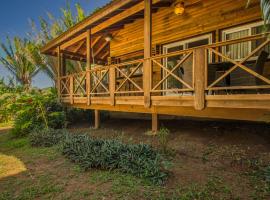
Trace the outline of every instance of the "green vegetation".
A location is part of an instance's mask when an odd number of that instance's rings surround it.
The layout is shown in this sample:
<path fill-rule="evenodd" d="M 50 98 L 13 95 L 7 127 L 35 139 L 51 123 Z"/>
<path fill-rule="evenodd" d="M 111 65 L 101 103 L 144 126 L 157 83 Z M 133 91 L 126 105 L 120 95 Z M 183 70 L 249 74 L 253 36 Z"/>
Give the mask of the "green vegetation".
<path fill-rule="evenodd" d="M 154 183 L 159 184 L 163 184 L 169 174 L 165 171 L 163 163 L 165 162 L 158 153 L 154 150 L 148 145 L 143 144 L 135 145 L 131 145 L 122 143 L 116 140 L 100 140 L 94 139 L 86 135 L 77 135 L 75 136 L 71 135 L 66 138 L 63 144 L 62 151 L 63 155 L 72 161 L 79 164 L 82 169 L 87 170 L 94 168 L 98 169 L 113 170 L 117 169 L 121 172 L 130 174 L 138 177 L 147 179 Z"/>
<path fill-rule="evenodd" d="M 31 145 L 37 147 L 51 147 L 58 144 L 63 140 L 65 136 L 66 138 L 67 132 L 68 131 L 60 129 L 59 130 L 51 129 L 35 129 L 30 133 L 29 137 Z"/>
<path fill-rule="evenodd" d="M 44 129 L 52 128 L 57 129 L 66 127 L 66 116 L 63 107 L 58 103 L 56 98 L 56 94 L 54 90 L 48 90 L 42 91 L 36 90 L 26 91 L 22 88 L 17 87 L 13 88 L 9 88 L 1 87 L 5 92 L 0 98 L 0 122 L 14 121 L 12 132 L 14 136 L 19 137 L 29 134 L 33 129 L 38 128 L 46 128 Z M 1 88 L 0 91 L 1 94 Z"/>

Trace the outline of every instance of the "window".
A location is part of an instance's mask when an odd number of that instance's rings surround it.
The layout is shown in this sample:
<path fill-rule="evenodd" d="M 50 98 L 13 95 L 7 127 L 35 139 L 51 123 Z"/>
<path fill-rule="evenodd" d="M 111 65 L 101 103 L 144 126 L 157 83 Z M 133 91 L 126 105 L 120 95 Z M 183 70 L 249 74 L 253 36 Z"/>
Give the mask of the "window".
<path fill-rule="evenodd" d="M 258 34 L 262 33 L 264 29 L 264 25 L 263 22 L 257 22 L 259 23 L 254 23 L 234 28 L 225 30 L 222 33 L 222 40 L 225 41 L 230 40 L 237 39 Z M 230 59 L 238 60 L 242 59 L 252 52 L 255 48 L 259 46 L 263 41 L 264 40 L 254 40 L 254 41 L 238 43 L 238 44 L 229 45 L 223 48 L 223 53 L 227 55 Z M 264 50 L 268 52 L 269 52 L 269 46 L 266 46 Z"/>
<path fill-rule="evenodd" d="M 203 36 L 195 37 L 190 39 L 177 42 L 162 46 L 164 51 L 163 51 L 165 54 L 183 50 L 200 46 L 210 44 L 212 43 L 212 34 L 208 34 Z M 192 55 L 188 60 L 181 65 L 178 69 L 173 72 L 175 75 L 181 78 L 187 83 L 191 85 L 192 85 L 193 74 L 192 65 Z M 171 76 L 169 76 L 166 80 L 163 85 L 164 89 L 177 89 L 186 88 L 180 82 Z M 170 70 L 171 70 L 183 59 L 184 55 L 176 55 L 178 56 L 174 56 L 164 59 L 165 66 Z M 166 76 L 167 72 L 163 70 L 163 76 Z M 166 92 L 166 95 L 174 95 L 170 92 Z"/>

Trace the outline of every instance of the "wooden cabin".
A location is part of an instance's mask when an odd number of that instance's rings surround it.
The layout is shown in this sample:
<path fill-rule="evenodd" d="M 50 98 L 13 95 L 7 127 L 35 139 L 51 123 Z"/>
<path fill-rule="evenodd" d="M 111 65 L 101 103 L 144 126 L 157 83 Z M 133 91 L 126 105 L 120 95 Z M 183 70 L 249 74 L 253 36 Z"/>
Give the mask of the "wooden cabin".
<path fill-rule="evenodd" d="M 99 110 L 152 114 L 152 129 L 156 132 L 158 125 L 158 115 L 170 115 L 220 119 L 229 119 L 270 122 L 270 86 L 269 37 L 262 20 L 259 0 L 253 0 L 247 8 L 247 0 L 130 0 L 114 0 L 101 9 L 48 43 L 42 49 L 42 53 L 58 57 L 58 76 L 57 87 L 60 101 L 70 106 L 79 108 L 95 110 L 95 127 L 99 126 Z M 67 72 L 66 63 L 71 60 L 81 65 L 82 70 L 78 72 Z"/>

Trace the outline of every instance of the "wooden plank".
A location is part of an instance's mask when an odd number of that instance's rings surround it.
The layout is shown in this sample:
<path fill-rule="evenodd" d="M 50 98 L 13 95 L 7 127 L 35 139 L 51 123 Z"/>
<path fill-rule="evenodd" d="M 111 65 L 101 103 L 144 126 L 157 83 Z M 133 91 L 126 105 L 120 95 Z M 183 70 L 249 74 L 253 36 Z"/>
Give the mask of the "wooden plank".
<path fill-rule="evenodd" d="M 92 48 L 91 41 L 91 29 L 87 30 L 86 40 L 87 46 L 86 44 L 86 48 L 87 56 L 86 54 L 87 64 L 87 68 L 90 69 L 91 69 L 91 52 Z"/>
<path fill-rule="evenodd" d="M 107 105 L 97 105 L 91 104 L 91 106 L 87 106 L 86 104 L 74 104 L 73 107 L 85 109 L 94 109 L 112 111 L 124 112 L 141 113 L 148 113 L 150 114 L 155 113 L 159 114 L 170 115 L 192 117 L 203 118 L 222 119 L 245 120 L 253 121 L 270 122 L 270 109 L 250 109 L 228 108 L 207 108 L 201 111 L 196 110 L 192 107 L 170 106 L 161 106 L 146 108 L 142 105 L 143 106 L 136 105 L 132 106 L 128 105 L 117 105 L 113 106 Z"/>
<path fill-rule="evenodd" d="M 114 106 L 115 104 L 115 97 L 116 81 L 116 72 L 114 67 L 110 67 L 109 72 L 109 88 L 111 101 L 111 105 Z M 108 64 L 111 65 L 111 58 L 108 58 Z"/>
<path fill-rule="evenodd" d="M 96 110 L 94 111 L 95 115 L 95 123 L 94 127 L 95 129 L 99 129 L 100 127 L 100 114 L 99 110 Z"/>
<path fill-rule="evenodd" d="M 144 0 L 144 8 L 145 6 L 144 15 L 144 53 L 143 80 L 144 99 L 145 107 L 150 107 L 151 105 L 151 92 L 150 94 L 151 88 L 151 83 L 152 73 L 151 75 L 152 67 L 152 63 L 151 59 L 152 51 L 152 0 Z"/>
<path fill-rule="evenodd" d="M 70 104 L 73 104 L 74 102 L 73 97 L 74 93 L 73 95 L 74 91 L 73 92 L 74 88 L 74 79 L 73 75 L 70 75 L 70 89 L 69 87 L 70 94 Z"/>
<path fill-rule="evenodd" d="M 203 48 L 199 48 L 195 50 L 194 51 L 194 59 L 193 63 L 194 67 L 194 89 L 195 93 L 194 100 L 194 108 L 197 110 L 203 110 L 205 107 L 205 74 L 206 62 L 205 62 L 207 54 L 206 55 L 206 50 Z"/>
<path fill-rule="evenodd" d="M 91 73 L 88 67 L 86 70 L 86 89 L 87 101 L 87 105 L 90 105 L 91 103 L 91 94 L 90 96 L 91 90 Z"/>

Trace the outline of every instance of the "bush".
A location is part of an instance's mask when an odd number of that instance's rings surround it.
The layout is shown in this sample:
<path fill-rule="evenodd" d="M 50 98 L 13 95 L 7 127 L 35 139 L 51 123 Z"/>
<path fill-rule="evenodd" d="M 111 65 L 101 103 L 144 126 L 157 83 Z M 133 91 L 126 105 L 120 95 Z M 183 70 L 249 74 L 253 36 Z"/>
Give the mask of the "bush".
<path fill-rule="evenodd" d="M 14 136 L 19 137 L 27 135 L 33 130 L 37 127 L 42 128 L 51 128 L 58 129 L 66 127 L 66 115 L 62 106 L 57 102 L 57 98 L 56 94 L 54 90 L 48 90 L 38 91 L 40 90 L 22 91 L 18 92 L 14 90 L 13 92 L 7 95 L 9 98 L 2 99 L 2 103 L 5 113 L 13 118 L 14 122 L 14 127 L 12 131 L 11 131 Z M 0 112 L 0 115 L 3 114 L 4 112 Z"/>
<path fill-rule="evenodd" d="M 160 148 L 161 148 L 162 153 L 166 153 L 168 150 L 168 144 L 169 140 L 170 132 L 167 128 L 162 127 L 158 132 L 157 134 Z"/>
<path fill-rule="evenodd" d="M 37 147 L 50 147 L 60 143 L 66 136 L 68 131 L 59 129 L 60 130 L 50 129 L 36 129 L 32 131 L 29 136 L 31 145 Z"/>
<path fill-rule="evenodd" d="M 69 136 L 65 139 L 63 143 L 62 150 L 63 155 L 72 161 L 79 164 L 82 169 L 87 170 L 91 168 L 105 169 L 110 170 L 117 169 L 122 172 L 131 174 L 135 176 L 149 180 L 153 183 L 161 184 L 167 179 L 168 173 L 164 169 L 163 162 L 161 156 L 148 145 L 142 144 L 136 145 L 132 145 L 124 144 L 118 141 L 114 140 L 97 140 L 90 137 L 86 135 L 77 135 L 75 136 Z"/>

